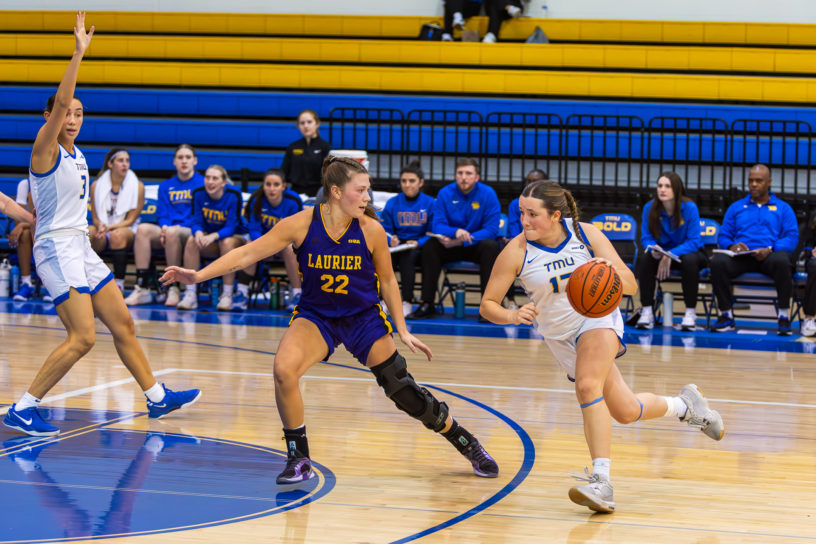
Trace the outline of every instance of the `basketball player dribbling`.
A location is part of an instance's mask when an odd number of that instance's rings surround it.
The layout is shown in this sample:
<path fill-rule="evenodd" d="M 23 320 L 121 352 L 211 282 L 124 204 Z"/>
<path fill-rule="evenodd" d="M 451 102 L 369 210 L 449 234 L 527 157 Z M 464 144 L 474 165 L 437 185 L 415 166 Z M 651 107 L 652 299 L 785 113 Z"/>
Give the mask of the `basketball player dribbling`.
<path fill-rule="evenodd" d="M 720 440 L 725 432 L 721 416 L 709 406 L 695 384 L 685 385 L 677 397 L 664 397 L 649 393 L 632 393 L 614 361 L 627 351 L 622 341 L 623 322 L 619 309 L 602 318 L 587 318 L 576 312 L 568 301 L 565 288 L 571 272 L 586 262 L 600 262 L 613 267 L 622 280 L 624 294 L 634 294 L 637 289 L 635 278 L 604 234 L 592 224 L 580 223 L 576 204 L 571 194 L 556 182 L 538 181 L 525 187 L 519 201 L 523 231 L 509 242 L 496 261 L 480 307 L 481 314 L 492 322 L 500 324 L 534 324 L 569 379 L 574 382 L 583 417 L 585 436 L 593 463 L 593 473 L 580 477 L 586 484 L 570 488 L 569 496 L 572 501 L 598 512 L 614 512 L 615 506 L 610 478 L 610 459 L 612 418 L 625 425 L 643 419 L 676 416 L 715 440 Z M 502 307 L 502 298 L 517 276 L 531 301 L 515 311 Z"/>

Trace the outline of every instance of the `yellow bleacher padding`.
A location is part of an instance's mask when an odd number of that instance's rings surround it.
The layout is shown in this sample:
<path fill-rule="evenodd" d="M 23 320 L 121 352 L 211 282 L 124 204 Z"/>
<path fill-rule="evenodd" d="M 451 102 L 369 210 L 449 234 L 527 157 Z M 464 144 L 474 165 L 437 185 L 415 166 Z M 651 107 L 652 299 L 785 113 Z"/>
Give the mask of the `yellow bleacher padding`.
<path fill-rule="evenodd" d="M 805 103 L 816 99 L 816 78 L 760 77 L 653 73 L 602 73 L 472 68 L 466 69 L 437 67 L 373 66 L 320 66 L 301 64 L 262 64 L 199 62 L 104 61 L 87 58 L 82 64 L 79 77 L 80 85 L 101 84 L 125 85 L 254 88 L 270 87 L 292 89 L 367 91 L 395 91 L 509 94 L 693 100 L 758 101 Z M 57 84 L 64 72 L 66 60 L 44 60 L 33 62 L 27 59 L 7 59 L 0 59 L 0 81 L 11 83 Z"/>
<path fill-rule="evenodd" d="M 249 35 L 324 36 L 416 38 L 423 23 L 441 24 L 441 18 L 432 16 L 368 16 L 346 15 L 130 12 L 93 11 L 88 14 L 88 24 L 96 25 L 103 33 L 184 33 Z M 524 40 L 539 25 L 552 40 L 616 41 L 660 43 L 816 46 L 816 25 L 788 23 L 735 23 L 680 21 L 650 21 L 529 18 L 507 21 L 502 27 L 500 37 L 509 40 Z M 72 26 L 74 12 L 70 11 L 0 11 L 4 31 L 64 32 Z M 485 34 L 487 21 L 486 17 L 473 17 L 468 22 L 468 28 L 474 28 Z"/>
<path fill-rule="evenodd" d="M 638 70 L 774 72 L 816 74 L 816 50 L 771 49 L 730 47 L 697 47 L 586 44 L 529 44 L 499 43 L 488 47 L 478 43 L 459 43 L 387 40 L 227 37 L 214 37 L 203 40 L 196 37 L 178 36 L 152 36 L 100 35 L 92 42 L 88 57 L 126 58 L 131 57 L 173 60 L 189 59 L 281 62 L 411 64 L 565 68 L 602 68 L 619 71 Z M 63 57 L 73 46 L 73 36 L 53 36 L 45 34 L 9 34 L 0 36 L 0 56 Z"/>

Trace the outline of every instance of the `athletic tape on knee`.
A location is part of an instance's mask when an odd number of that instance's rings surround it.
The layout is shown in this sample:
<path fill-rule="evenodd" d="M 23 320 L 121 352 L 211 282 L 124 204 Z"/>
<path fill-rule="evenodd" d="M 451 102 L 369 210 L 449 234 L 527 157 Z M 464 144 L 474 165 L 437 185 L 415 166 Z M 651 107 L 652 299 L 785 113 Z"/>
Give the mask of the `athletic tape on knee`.
<path fill-rule="evenodd" d="M 389 359 L 371 369 L 376 378 L 378 384 L 384 389 L 386 396 L 392 400 L 398 408 L 419 421 L 428 428 L 438 432 L 444 427 L 449 411 L 447 406 L 444 402 L 440 402 L 426 389 L 418 385 L 408 371 L 406 360 L 396 351 Z"/>
<path fill-rule="evenodd" d="M 587 403 L 580 404 L 580 408 L 585 408 L 600 402 L 604 400 L 603 396 L 600 397 L 591 401 Z"/>

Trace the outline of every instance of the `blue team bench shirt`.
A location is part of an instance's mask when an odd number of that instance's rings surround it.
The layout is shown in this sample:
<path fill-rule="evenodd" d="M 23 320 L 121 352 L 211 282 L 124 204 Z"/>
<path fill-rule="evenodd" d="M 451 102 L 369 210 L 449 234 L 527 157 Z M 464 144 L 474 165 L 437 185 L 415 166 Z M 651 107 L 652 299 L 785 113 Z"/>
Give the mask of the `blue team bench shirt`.
<path fill-rule="evenodd" d="M 649 215 L 654 199 L 645 205 L 642 215 L 641 228 L 641 247 L 645 250 L 648 245 L 658 245 L 665 250 L 680 256 L 697 251 L 703 247 L 698 207 L 694 202 L 688 201 L 681 203 L 681 217 L 680 224 L 676 230 L 672 230 L 672 219 L 661 205 L 659 238 L 656 240 L 649 229 Z"/>
<path fill-rule="evenodd" d="M 293 215 L 303 209 L 302 201 L 298 195 L 291 191 L 284 191 L 281 203 L 277 206 L 273 206 L 263 193 L 249 200 L 247 204 L 247 213 L 249 217 L 248 224 L 248 229 L 251 240 L 255 240 L 261 237 L 283 218 Z M 262 198 L 262 206 L 260 212 L 260 217 L 254 214 L 254 207 L 256 198 Z"/>
<path fill-rule="evenodd" d="M 200 232 L 207 234 L 218 232 L 219 239 L 224 239 L 236 234 L 247 234 L 246 226 L 241 217 L 242 205 L 242 194 L 234 188 L 227 186 L 219 200 L 212 199 L 203 186 L 193 191 L 193 207 L 191 229 L 193 234 Z"/>
<path fill-rule="evenodd" d="M 158 190 L 157 219 L 159 227 L 177 225 L 190 227 L 192 217 L 192 195 L 193 191 L 204 185 L 204 178 L 199 172 L 194 172 L 193 176 L 187 181 L 180 181 L 177 175 L 160 183 Z"/>
<path fill-rule="evenodd" d="M 473 239 L 472 244 L 464 243 L 465 247 L 477 244 L 482 241 L 496 238 L 501 220 L 500 204 L 495 191 L 484 183 L 478 182 L 467 196 L 462 193 L 455 182 L 441 188 L 433 207 L 432 229 L 433 233 L 455 238 L 457 229 L 462 228 L 468 231 Z"/>
<path fill-rule="evenodd" d="M 421 192 L 413 199 L 408 199 L 404 193 L 398 194 L 387 201 L 381 214 L 384 229 L 389 235 L 396 235 L 402 243 L 409 241 L 416 241 L 419 247 L 423 246 L 429 238 L 425 233 L 431 230 L 432 218 L 432 211 L 434 199 L 428 195 Z"/>
<path fill-rule="evenodd" d="M 749 195 L 731 204 L 727 210 L 719 233 L 718 244 L 720 248 L 727 249 L 732 245 L 741 242 L 745 244 L 749 250 L 765 247 L 769 247 L 774 251 L 786 251 L 792 254 L 798 242 L 798 223 L 791 206 L 771 193 L 769 201 L 761 206 L 754 202 Z"/>
<path fill-rule="evenodd" d="M 523 231 L 521 223 L 521 215 L 519 205 L 520 198 L 517 198 L 510 202 L 508 209 L 508 229 L 507 238 L 510 239 L 514 238 Z"/>

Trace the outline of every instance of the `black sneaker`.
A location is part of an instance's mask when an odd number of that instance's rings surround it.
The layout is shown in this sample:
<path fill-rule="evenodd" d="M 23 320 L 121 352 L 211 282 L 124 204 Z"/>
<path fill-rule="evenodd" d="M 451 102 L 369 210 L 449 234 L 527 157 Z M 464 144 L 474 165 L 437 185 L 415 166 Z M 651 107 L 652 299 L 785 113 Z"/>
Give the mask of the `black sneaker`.
<path fill-rule="evenodd" d="M 433 303 L 423 302 L 419 306 L 416 310 L 406 316 L 406 319 L 411 320 L 424 319 L 429 318 L 435 315 L 436 311 Z"/>
<path fill-rule="evenodd" d="M 494 459 L 488 454 L 478 441 L 474 440 L 465 449 L 462 453 L 465 457 L 471 461 L 474 473 L 478 476 L 488 478 L 497 478 L 499 470 L 498 466 Z"/>
<path fill-rule="evenodd" d="M 792 330 L 789 318 L 787 317 L 779 317 L 778 320 L 778 325 L 777 334 L 780 336 L 787 336 L 792 335 Z"/>
<path fill-rule="evenodd" d="M 711 327 L 711 332 L 723 332 L 734 331 L 736 328 L 735 324 L 735 320 L 731 317 L 720 315 L 715 323 Z"/>
<path fill-rule="evenodd" d="M 286 468 L 276 477 L 276 483 L 280 485 L 293 484 L 305 481 L 314 478 L 315 474 L 312 469 L 310 458 L 298 455 L 291 455 L 287 457 Z"/>

